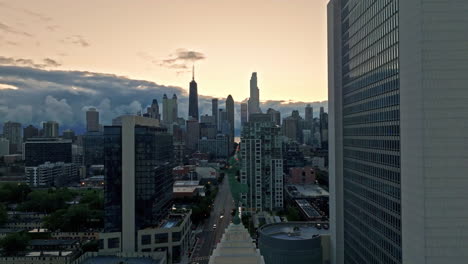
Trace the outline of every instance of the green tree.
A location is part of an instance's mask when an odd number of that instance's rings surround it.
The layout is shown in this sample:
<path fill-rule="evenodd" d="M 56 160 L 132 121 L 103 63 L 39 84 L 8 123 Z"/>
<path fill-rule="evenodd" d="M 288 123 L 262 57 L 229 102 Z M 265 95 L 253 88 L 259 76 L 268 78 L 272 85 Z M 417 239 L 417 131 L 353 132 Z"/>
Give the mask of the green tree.
<path fill-rule="evenodd" d="M 300 221 L 301 219 L 300 215 L 299 210 L 293 207 L 289 207 L 288 209 L 287 216 L 288 221 Z"/>
<path fill-rule="evenodd" d="M 7 221 L 8 217 L 6 207 L 2 204 L 0 204 L 0 226 L 4 224 Z"/>
<path fill-rule="evenodd" d="M 26 232 L 20 232 L 18 233 L 12 233 L 7 235 L 2 239 L 0 241 L 0 246 L 3 250 L 4 255 L 10 256 L 15 255 L 19 252 L 24 251 L 28 245 L 30 240 L 30 238 L 27 234 Z"/>

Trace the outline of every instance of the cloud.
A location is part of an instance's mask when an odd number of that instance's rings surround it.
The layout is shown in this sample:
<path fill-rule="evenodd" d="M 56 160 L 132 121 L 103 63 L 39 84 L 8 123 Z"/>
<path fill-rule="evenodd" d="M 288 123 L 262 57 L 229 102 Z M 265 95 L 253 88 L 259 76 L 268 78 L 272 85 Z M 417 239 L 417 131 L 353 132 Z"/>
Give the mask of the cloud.
<path fill-rule="evenodd" d="M 2 31 L 6 33 L 14 34 L 15 35 L 19 35 L 27 37 L 33 37 L 33 35 L 27 32 L 19 30 L 16 29 L 1 22 L 0 23 L 0 31 Z"/>
<path fill-rule="evenodd" d="M 27 66 L 42 69 L 42 68 L 53 67 L 57 67 L 62 65 L 58 62 L 52 59 L 48 58 L 43 59 L 42 63 L 37 63 L 30 59 L 18 58 L 6 57 L 0 56 L 0 65 L 24 66 Z"/>
<path fill-rule="evenodd" d="M 47 70 L 22 66 L 0 65 L 0 82 L 2 86 L 14 87 L 18 89 L 0 89 L 0 126 L 7 120 L 16 120 L 25 125 L 31 124 L 39 126 L 42 121 L 54 120 L 59 122 L 61 130 L 70 128 L 79 133 L 84 132 L 85 124 L 85 111 L 90 107 L 96 107 L 100 113 L 100 120 L 102 124 L 107 125 L 111 124 L 113 118 L 123 114 L 134 113 L 144 109 L 151 104 L 152 99 L 156 99 L 161 103 L 164 94 L 171 95 L 176 94 L 178 98 L 179 110 L 178 116 L 186 118 L 188 114 L 188 95 L 185 89 L 174 86 L 162 85 L 151 81 L 132 79 L 117 75 L 83 71 L 71 71 Z M 307 102 L 266 101 L 262 102 L 261 106 L 264 112 L 270 107 L 280 111 L 283 117 L 289 116 L 293 109 L 299 109 L 302 115 Z M 199 111 L 201 115 L 211 114 L 211 96 L 199 95 Z M 236 101 L 236 131 L 239 131 L 240 120 L 240 104 Z M 317 113 L 321 104 L 326 106 L 326 102 L 311 103 Z M 220 108 L 224 108 L 225 98 L 220 98 Z"/>
<path fill-rule="evenodd" d="M 201 52 L 190 50 L 184 49 L 180 48 L 182 49 L 177 49 L 174 53 L 170 54 L 167 58 L 161 59 L 156 59 L 151 55 L 145 52 L 138 52 L 137 56 L 155 65 L 169 69 L 176 70 L 176 73 L 179 74 L 189 72 L 192 64 L 198 61 L 206 59 L 206 55 Z"/>
<path fill-rule="evenodd" d="M 82 47 L 86 47 L 90 46 L 90 44 L 83 36 L 79 35 L 72 35 L 74 36 L 66 37 L 66 38 L 61 40 L 62 43 L 71 44 L 77 45 Z"/>

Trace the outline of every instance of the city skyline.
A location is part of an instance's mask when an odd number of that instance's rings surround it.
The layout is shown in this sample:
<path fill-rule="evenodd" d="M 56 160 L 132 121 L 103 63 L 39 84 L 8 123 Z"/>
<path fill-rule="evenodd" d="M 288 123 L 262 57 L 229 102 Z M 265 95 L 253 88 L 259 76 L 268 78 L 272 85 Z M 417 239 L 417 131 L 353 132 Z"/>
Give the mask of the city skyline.
<path fill-rule="evenodd" d="M 186 84 L 193 62 L 197 67 L 200 95 L 220 97 L 230 94 L 239 101 L 249 97 L 249 90 L 239 89 L 246 84 L 243 76 L 255 71 L 259 72 L 259 89 L 265 93 L 265 100 L 323 101 L 327 98 L 326 85 L 326 0 L 312 1 L 295 0 L 293 5 L 289 2 L 259 0 L 254 2 L 240 1 L 227 3 L 210 0 L 193 2 L 173 1 L 169 4 L 158 1 L 140 4 L 102 1 L 90 4 L 86 1 L 76 2 L 71 6 L 60 1 L 49 0 L 39 3 L 32 1 L 0 2 L 0 14 L 2 18 L 0 45 L 5 51 L 0 54 L 0 65 L 5 66 L 15 66 L 24 71 L 27 67 L 52 71 L 88 71 L 94 73 L 113 74 L 131 79 L 148 80 L 162 85 L 179 87 L 188 92 Z M 22 89 L 21 84 L 12 80 L 10 76 L 3 76 L 0 86 L 0 90 L 15 88 Z M 236 14 L 242 9 L 244 20 L 239 24 Z M 77 20 L 73 18 L 85 16 L 86 20 Z M 314 34 L 306 34 L 311 28 L 312 24 Z M 91 5 L 95 12 L 88 12 Z M 120 30 L 125 30 L 126 35 L 120 34 Z M 243 41 L 247 39 L 256 41 Z"/>

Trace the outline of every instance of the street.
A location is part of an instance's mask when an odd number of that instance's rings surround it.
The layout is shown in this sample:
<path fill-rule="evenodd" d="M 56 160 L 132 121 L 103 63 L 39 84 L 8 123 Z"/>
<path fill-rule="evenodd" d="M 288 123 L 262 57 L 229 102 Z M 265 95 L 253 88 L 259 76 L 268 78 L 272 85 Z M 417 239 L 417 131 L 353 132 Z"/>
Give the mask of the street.
<path fill-rule="evenodd" d="M 203 228 L 203 232 L 198 235 L 199 240 L 193 252 L 191 263 L 197 263 L 204 264 L 208 263 L 209 258 L 214 248 L 220 240 L 223 234 L 225 229 L 232 220 L 231 211 L 234 207 L 234 205 L 229 186 L 228 174 L 226 175 L 222 183 L 219 187 L 218 193 L 215 199 L 213 208 L 210 217 L 206 221 Z M 216 229 L 212 229 L 214 224 L 216 224 Z"/>

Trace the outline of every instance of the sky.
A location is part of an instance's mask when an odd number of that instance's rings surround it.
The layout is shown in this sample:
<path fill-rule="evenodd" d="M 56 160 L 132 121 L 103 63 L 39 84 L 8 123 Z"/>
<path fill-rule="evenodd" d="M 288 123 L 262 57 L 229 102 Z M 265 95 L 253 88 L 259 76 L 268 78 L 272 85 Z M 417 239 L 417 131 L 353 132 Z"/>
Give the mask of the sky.
<path fill-rule="evenodd" d="M 150 103 L 150 97 L 160 96 L 161 91 L 180 94 L 181 101 L 185 100 L 189 82 L 192 77 L 191 68 L 195 64 L 195 77 L 198 84 L 198 93 L 203 96 L 225 98 L 230 93 L 237 102 L 248 99 L 250 72 L 258 72 L 260 97 L 265 105 L 272 103 L 280 107 L 290 104 L 303 107 L 303 103 L 325 101 L 327 96 L 326 37 L 326 0 L 112 0 L 86 0 L 74 1 L 52 0 L 0 0 L 0 113 L 5 114 L 2 121 L 17 114 L 13 111 L 20 106 L 35 108 L 34 101 L 42 111 L 32 111 L 32 123 L 37 118 L 33 116 L 47 113 L 45 107 L 47 98 L 73 105 L 71 111 L 87 106 L 97 106 L 106 99 L 119 101 L 112 108 L 133 104 L 134 109 L 139 104 L 143 108 Z M 137 93 L 147 96 L 122 99 L 117 96 Z M 113 91 L 109 89 L 116 83 L 124 85 Z M 135 83 L 147 85 L 145 89 L 131 85 Z M 71 116 L 69 123 L 76 122 Z"/>

